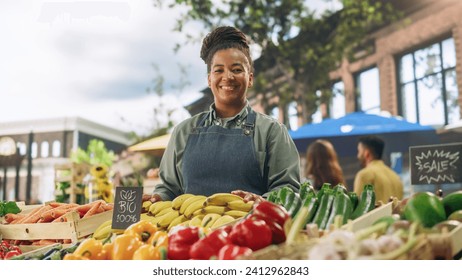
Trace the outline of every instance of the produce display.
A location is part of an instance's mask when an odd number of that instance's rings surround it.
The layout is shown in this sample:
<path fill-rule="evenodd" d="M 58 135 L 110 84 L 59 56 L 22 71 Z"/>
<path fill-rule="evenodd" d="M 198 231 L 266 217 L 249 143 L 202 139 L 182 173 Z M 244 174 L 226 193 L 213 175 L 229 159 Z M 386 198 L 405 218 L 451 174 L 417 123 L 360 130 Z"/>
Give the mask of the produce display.
<path fill-rule="evenodd" d="M 383 215 L 354 230 L 352 226 L 357 219 L 369 216 L 382 208 L 376 208 L 373 185 L 365 185 L 363 193 L 359 197 L 340 185 L 333 187 L 326 183 L 317 193 L 309 184 L 304 184 L 297 193 L 286 186 L 272 193 L 267 200 L 258 203 L 246 202 L 240 197 L 229 193 L 218 193 L 208 196 L 184 194 L 171 201 L 144 202 L 140 221 L 132 224 L 126 230 L 112 229 L 112 219 L 101 220 L 89 236 L 72 243 L 67 240 L 30 241 L 30 244 L 47 245 L 42 249 L 22 254 L 20 247 L 24 243 L 13 240 L 2 240 L 0 254 L 2 258 L 14 260 L 28 259 L 53 260 L 201 260 L 215 259 L 222 260 L 245 259 L 385 259 L 453 259 L 462 248 L 454 242 L 462 236 L 462 191 L 448 194 L 444 199 L 428 192 L 420 192 L 401 201 L 395 199 L 387 205 L 390 215 Z M 112 209 L 113 205 L 100 200 L 86 205 L 51 203 L 38 207 L 27 213 L 9 213 L 4 215 L 3 222 L 9 224 L 62 222 L 68 212 L 76 212 L 82 218 L 94 215 L 105 209 Z"/>
<path fill-rule="evenodd" d="M 152 223 L 165 230 L 169 230 L 173 227 L 179 225 L 188 226 L 199 226 L 214 229 L 243 217 L 247 215 L 252 208 L 253 202 L 249 202 L 245 203 L 241 197 L 230 193 L 217 193 L 207 197 L 200 195 L 184 194 L 177 197 L 172 201 L 159 201 L 152 204 L 149 200 L 143 203 L 145 219 L 149 219 Z"/>
<path fill-rule="evenodd" d="M 301 184 L 298 192 L 293 191 L 293 189 L 286 186 L 274 191 L 270 193 L 268 200 L 272 202 L 283 206 L 293 219 L 302 207 L 307 208 L 306 219 L 302 222 L 305 224 L 313 223 L 317 225 L 319 229 L 326 230 L 332 224 L 336 216 L 342 216 L 342 224 L 345 224 L 349 219 L 353 220 L 369 212 L 375 208 L 375 193 L 373 185 L 365 185 L 364 189 L 359 199 L 355 192 L 348 192 L 344 186 L 340 184 L 333 187 L 328 183 L 323 184 L 320 190 L 316 192 L 312 186 L 308 183 Z"/>
<path fill-rule="evenodd" d="M 39 205 L 28 212 L 24 213 L 22 211 L 15 214 L 13 213 L 9 213 L 4 216 L 2 225 L 6 227 L 10 225 L 42 224 L 60 223 L 67 222 L 68 216 L 66 215 L 74 212 L 82 219 L 90 217 L 113 209 L 113 205 L 102 200 L 98 200 L 87 204 L 82 205 L 71 203 L 65 203 L 53 202 L 43 205 Z M 21 240 L 9 239 L 8 242 L 17 245 L 48 245 L 56 243 L 71 243 L 71 239 L 49 239 L 27 240 Z"/>

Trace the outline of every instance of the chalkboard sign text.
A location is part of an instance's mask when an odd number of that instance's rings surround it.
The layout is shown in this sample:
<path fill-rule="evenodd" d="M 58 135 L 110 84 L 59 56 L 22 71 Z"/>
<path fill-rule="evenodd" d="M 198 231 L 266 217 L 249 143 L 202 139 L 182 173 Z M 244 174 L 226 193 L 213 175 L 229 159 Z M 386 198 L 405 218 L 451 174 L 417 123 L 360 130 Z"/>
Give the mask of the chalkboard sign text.
<path fill-rule="evenodd" d="M 143 187 L 116 187 L 114 209 L 112 220 L 112 229 L 125 229 L 132 224 L 138 222 L 140 219 L 143 191 Z"/>
<path fill-rule="evenodd" d="M 461 157 L 462 153 L 462 143 L 456 143 L 452 144 L 420 146 L 410 147 L 410 160 L 411 184 L 419 185 L 420 184 L 433 184 L 456 183 L 462 182 L 462 161 Z"/>

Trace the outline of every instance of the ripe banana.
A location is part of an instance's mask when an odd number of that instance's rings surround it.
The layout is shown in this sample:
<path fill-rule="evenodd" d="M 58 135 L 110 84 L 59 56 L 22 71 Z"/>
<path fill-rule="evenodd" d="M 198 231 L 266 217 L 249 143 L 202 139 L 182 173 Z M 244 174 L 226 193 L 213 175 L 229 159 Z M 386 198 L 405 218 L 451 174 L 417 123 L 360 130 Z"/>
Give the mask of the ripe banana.
<path fill-rule="evenodd" d="M 162 210 L 166 208 L 167 208 L 171 207 L 172 201 L 159 201 L 154 203 L 150 206 L 149 211 L 150 213 L 155 216 L 156 215 Z"/>
<path fill-rule="evenodd" d="M 189 219 L 190 219 L 193 217 L 193 213 L 197 210 L 202 208 L 203 206 L 204 200 L 205 202 L 206 197 L 203 197 L 198 199 L 189 205 L 185 210 L 183 214 Z"/>
<path fill-rule="evenodd" d="M 250 213 L 245 211 L 235 210 L 231 210 L 224 212 L 224 215 L 229 215 L 235 218 L 240 218 L 245 216 Z"/>
<path fill-rule="evenodd" d="M 219 218 L 212 224 L 211 229 L 214 229 L 229 223 L 234 221 L 237 220 L 233 217 L 229 215 L 224 215 Z"/>
<path fill-rule="evenodd" d="M 203 219 L 202 218 L 201 226 L 205 228 L 210 228 L 214 223 L 217 220 L 221 217 L 223 217 L 219 214 L 214 213 L 210 213 L 206 215 L 205 215 Z"/>
<path fill-rule="evenodd" d="M 156 216 L 161 216 L 171 211 L 176 211 L 178 210 L 174 210 L 172 207 L 168 207 L 163 209 L 161 211 L 155 215 Z"/>
<path fill-rule="evenodd" d="M 112 232 L 112 219 L 104 222 L 95 230 L 93 234 L 93 238 L 100 240 L 107 238 Z"/>
<path fill-rule="evenodd" d="M 157 220 L 159 219 L 151 215 L 149 215 L 146 213 L 142 213 L 140 216 L 140 220 L 146 220 L 150 222 L 155 225 L 157 224 Z"/>
<path fill-rule="evenodd" d="M 168 226 L 167 230 L 169 231 L 171 228 L 184 222 L 188 220 L 184 215 L 179 215 L 178 217 L 172 220 Z"/>
<path fill-rule="evenodd" d="M 241 211 L 248 212 L 252 209 L 254 202 L 255 201 L 250 201 L 246 203 L 244 201 L 238 200 L 234 200 L 236 201 L 231 201 L 227 203 L 227 207 L 232 210 L 237 210 Z"/>
<path fill-rule="evenodd" d="M 215 194 L 208 196 L 204 204 L 204 206 L 210 205 L 221 206 L 226 206 L 228 202 L 238 200 L 242 201 L 243 199 L 242 197 L 229 193 L 215 193 Z"/>
<path fill-rule="evenodd" d="M 147 200 L 148 201 L 144 201 L 142 204 L 142 208 L 144 212 L 148 212 L 150 207 L 153 203 L 151 201 Z"/>
<path fill-rule="evenodd" d="M 179 210 L 180 215 L 181 214 L 184 214 L 185 211 L 188 206 L 192 203 L 198 200 L 199 199 L 206 198 L 205 196 L 201 195 L 194 195 L 194 196 L 187 198 L 182 204 Z"/>
<path fill-rule="evenodd" d="M 201 213 L 204 214 L 214 213 L 216 214 L 223 215 L 225 212 L 229 210 L 229 209 L 224 206 L 220 206 L 210 205 L 205 207 L 204 206 L 201 210 Z"/>
<path fill-rule="evenodd" d="M 176 211 L 171 211 L 161 216 L 159 216 L 159 219 L 157 223 L 157 226 L 163 228 L 167 228 L 172 221 L 180 215 L 178 211 L 174 210 Z"/>
<path fill-rule="evenodd" d="M 177 196 L 175 199 L 172 200 L 172 208 L 176 210 L 178 210 L 182 207 L 181 206 L 185 200 L 189 198 L 195 196 L 192 194 L 188 193 Z"/>
<path fill-rule="evenodd" d="M 199 215 L 195 216 L 190 220 L 189 225 L 190 226 L 197 226 L 197 227 L 201 226 L 201 223 L 205 215 Z"/>

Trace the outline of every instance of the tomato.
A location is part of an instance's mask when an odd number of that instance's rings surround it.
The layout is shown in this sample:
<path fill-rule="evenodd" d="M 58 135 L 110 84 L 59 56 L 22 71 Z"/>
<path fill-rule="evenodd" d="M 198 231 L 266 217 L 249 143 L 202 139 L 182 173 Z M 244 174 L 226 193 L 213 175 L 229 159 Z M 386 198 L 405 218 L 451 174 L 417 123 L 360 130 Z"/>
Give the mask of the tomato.
<path fill-rule="evenodd" d="M 9 259 L 15 256 L 20 255 L 21 255 L 21 252 L 14 250 L 7 252 L 4 257 L 4 259 Z"/>

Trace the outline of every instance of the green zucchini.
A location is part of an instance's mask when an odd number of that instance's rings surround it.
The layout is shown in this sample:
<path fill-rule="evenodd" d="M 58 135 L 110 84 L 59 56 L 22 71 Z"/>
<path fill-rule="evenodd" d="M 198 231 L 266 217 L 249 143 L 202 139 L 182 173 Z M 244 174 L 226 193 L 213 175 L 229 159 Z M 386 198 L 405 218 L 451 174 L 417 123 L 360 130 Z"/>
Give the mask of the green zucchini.
<path fill-rule="evenodd" d="M 359 197 L 358 196 L 355 192 L 351 191 L 353 192 L 348 192 L 347 194 L 349 197 L 352 203 L 353 212 L 355 210 L 357 206 L 359 201 Z"/>
<path fill-rule="evenodd" d="M 318 200 L 315 194 L 313 193 L 311 193 L 307 195 L 307 197 L 302 202 L 301 208 L 307 208 L 308 210 L 308 214 L 306 218 L 305 225 L 311 222 L 312 222 L 313 218 L 316 213 L 318 206 L 319 205 Z"/>
<path fill-rule="evenodd" d="M 299 188 L 299 196 L 302 201 L 306 198 L 309 193 L 313 193 L 315 192 L 313 187 L 312 186 L 307 180 L 306 182 L 302 183 Z"/>
<path fill-rule="evenodd" d="M 317 197 L 319 201 L 320 201 L 323 195 L 326 190 L 332 190 L 331 188 L 331 184 L 327 183 L 324 183 L 321 188 L 317 193 Z"/>
<path fill-rule="evenodd" d="M 354 211 L 351 216 L 351 219 L 355 219 L 367 213 L 373 209 L 375 208 L 375 203 L 376 197 L 373 185 L 367 184 L 366 184 L 361 194 L 358 205 Z"/>
<path fill-rule="evenodd" d="M 324 193 L 321 198 L 318 208 L 315 215 L 313 219 L 313 223 L 316 223 L 319 229 L 324 229 L 326 225 L 329 218 L 332 205 L 335 197 L 334 195 L 334 191 L 331 189 L 325 189 Z"/>
<path fill-rule="evenodd" d="M 352 212 L 353 212 L 352 204 L 350 199 L 346 193 L 340 190 L 335 193 L 335 197 L 330 214 L 326 227 L 326 228 L 331 224 L 334 222 L 334 218 L 338 215 L 342 215 L 342 225 L 346 223 L 350 217 Z"/>

